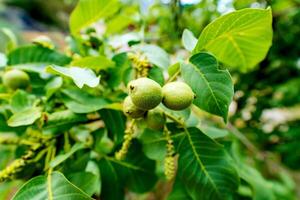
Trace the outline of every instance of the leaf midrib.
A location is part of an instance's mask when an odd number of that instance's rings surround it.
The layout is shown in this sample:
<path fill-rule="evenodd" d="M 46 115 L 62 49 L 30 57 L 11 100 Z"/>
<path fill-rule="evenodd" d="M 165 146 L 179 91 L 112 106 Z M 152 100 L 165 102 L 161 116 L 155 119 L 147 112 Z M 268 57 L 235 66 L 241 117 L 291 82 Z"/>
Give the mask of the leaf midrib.
<path fill-rule="evenodd" d="M 193 141 L 189 132 L 187 128 L 184 128 L 185 131 L 188 137 L 189 142 L 192 148 L 192 150 L 196 158 L 197 162 L 210 182 L 211 182 L 212 185 L 219 197 L 221 200 L 221 196 L 220 192 L 217 187 L 213 181 L 213 180 L 206 169 L 206 168 L 202 162 L 198 154 L 195 146 L 194 145 Z"/>
<path fill-rule="evenodd" d="M 211 87 L 210 86 L 209 82 L 206 77 L 204 73 L 197 67 L 196 68 L 195 64 L 192 63 L 193 68 L 199 73 L 202 78 L 209 89 L 213 97 L 214 101 L 215 101 L 219 111 L 223 115 L 222 109 L 221 109 L 218 101 Z"/>

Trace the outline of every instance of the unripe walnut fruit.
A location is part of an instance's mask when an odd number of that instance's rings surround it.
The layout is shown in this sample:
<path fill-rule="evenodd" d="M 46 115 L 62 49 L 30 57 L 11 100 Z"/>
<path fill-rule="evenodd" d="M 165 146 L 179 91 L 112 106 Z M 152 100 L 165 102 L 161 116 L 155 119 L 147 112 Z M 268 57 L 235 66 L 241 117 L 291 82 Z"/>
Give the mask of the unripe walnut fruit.
<path fill-rule="evenodd" d="M 147 112 L 146 119 L 146 123 L 148 127 L 149 128 L 155 130 L 162 130 L 164 126 L 166 121 L 166 117 L 163 112 L 159 109 L 155 108 L 155 109 L 150 110 Z"/>
<path fill-rule="evenodd" d="M 139 78 L 128 83 L 129 94 L 131 98 L 133 103 L 140 109 L 145 110 L 149 110 L 154 108 L 158 105 L 159 105 L 162 100 L 162 91 L 161 87 L 158 83 L 151 79 L 147 78 Z"/>
<path fill-rule="evenodd" d="M 130 97 L 131 96 L 127 96 L 124 100 L 123 105 L 123 111 L 126 116 L 133 118 L 139 118 L 144 116 L 145 113 L 146 112 L 136 107 L 133 103 Z"/>
<path fill-rule="evenodd" d="M 175 110 L 182 110 L 190 106 L 192 103 L 195 96 L 190 86 L 183 82 L 171 82 L 167 84 L 162 88 L 163 94 L 163 99 L 162 101 L 165 106 L 170 109 Z"/>
<path fill-rule="evenodd" d="M 4 73 L 3 77 L 2 78 L 3 84 L 7 87 L 11 89 L 15 90 L 19 88 L 25 88 L 29 85 L 30 79 L 30 78 L 26 72 L 16 69 L 12 69 Z"/>

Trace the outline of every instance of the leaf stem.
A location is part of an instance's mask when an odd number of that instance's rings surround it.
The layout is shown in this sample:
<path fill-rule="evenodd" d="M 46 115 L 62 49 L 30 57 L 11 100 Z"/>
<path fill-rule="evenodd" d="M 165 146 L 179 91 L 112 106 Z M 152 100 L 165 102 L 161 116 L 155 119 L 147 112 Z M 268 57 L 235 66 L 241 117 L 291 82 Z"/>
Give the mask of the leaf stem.
<path fill-rule="evenodd" d="M 164 112 L 165 116 L 178 124 L 184 127 L 185 127 L 185 126 L 184 122 L 172 115 L 166 112 Z"/>
<path fill-rule="evenodd" d="M 166 82 L 167 83 L 174 81 L 180 73 L 181 72 L 179 68 L 174 74 L 170 77 L 169 78 Z"/>

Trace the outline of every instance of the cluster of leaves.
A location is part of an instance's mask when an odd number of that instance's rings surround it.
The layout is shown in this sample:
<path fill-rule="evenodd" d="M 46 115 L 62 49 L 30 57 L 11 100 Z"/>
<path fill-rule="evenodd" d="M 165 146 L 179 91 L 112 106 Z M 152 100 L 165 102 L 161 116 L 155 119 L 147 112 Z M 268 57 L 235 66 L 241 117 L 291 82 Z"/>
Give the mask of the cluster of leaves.
<path fill-rule="evenodd" d="M 20 69 L 30 74 L 30 86 L 24 90 L 12 90 L 0 84 L 0 125 L 1 160 L 0 180 L 15 179 L 30 179 L 17 192 L 13 199 L 90 199 L 94 198 L 109 199 L 124 199 L 124 194 L 130 192 L 140 194 L 155 190 L 155 184 L 166 181 L 163 171 L 165 158 L 167 151 L 167 139 L 162 132 L 149 129 L 141 119 L 134 128 L 134 139 L 124 160 L 115 159 L 114 155 L 120 149 L 129 121 L 122 112 L 122 103 L 127 94 L 126 86 L 129 81 L 135 79 L 136 73 L 135 63 L 128 57 L 128 53 L 145 56 L 151 65 L 147 76 L 163 86 L 166 77 L 181 79 L 188 84 L 196 95 L 193 106 L 183 111 L 164 110 L 168 118 L 166 126 L 174 143 L 177 161 L 176 177 L 168 199 L 228 199 L 237 198 L 272 199 L 285 198 L 293 189 L 293 184 L 282 176 L 282 181 L 266 181 L 257 171 L 246 164 L 240 157 L 237 142 L 222 139 L 228 133 L 223 122 L 218 121 L 224 129 L 219 129 L 214 126 L 204 126 L 200 121 L 204 112 L 221 117 L 226 124 L 228 117 L 228 110 L 234 95 L 233 82 L 227 69 L 221 69 L 219 62 L 225 67 L 246 71 L 256 66 L 266 55 L 272 40 L 272 18 L 271 9 L 243 9 L 221 16 L 204 28 L 197 40 L 190 30 L 184 30 L 181 43 L 190 54 L 188 61 L 170 62 L 170 56 L 161 48 L 152 44 L 147 44 L 143 34 L 126 34 L 119 36 L 115 34 L 133 22 L 136 11 L 135 7 L 125 8 L 118 0 L 80 0 L 70 17 L 70 27 L 71 35 L 67 38 L 68 46 L 63 54 L 51 46 L 51 41 L 38 39 L 31 45 L 16 47 L 10 47 L 1 64 L 4 73 L 12 68 Z M 280 191 L 285 182 L 288 194 Z M 102 26 L 107 27 L 103 32 Z"/>

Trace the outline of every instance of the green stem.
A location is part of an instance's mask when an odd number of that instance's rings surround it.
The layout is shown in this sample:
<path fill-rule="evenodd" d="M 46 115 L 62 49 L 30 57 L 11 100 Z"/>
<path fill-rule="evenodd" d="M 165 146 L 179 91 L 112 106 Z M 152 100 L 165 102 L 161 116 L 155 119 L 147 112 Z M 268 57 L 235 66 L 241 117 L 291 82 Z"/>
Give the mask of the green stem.
<path fill-rule="evenodd" d="M 179 69 L 170 77 L 169 78 L 166 82 L 167 83 L 174 81 L 180 73 L 180 69 Z"/>
<path fill-rule="evenodd" d="M 185 127 L 185 126 L 184 122 L 172 115 L 166 112 L 164 112 L 165 116 L 178 124 L 184 127 Z"/>

